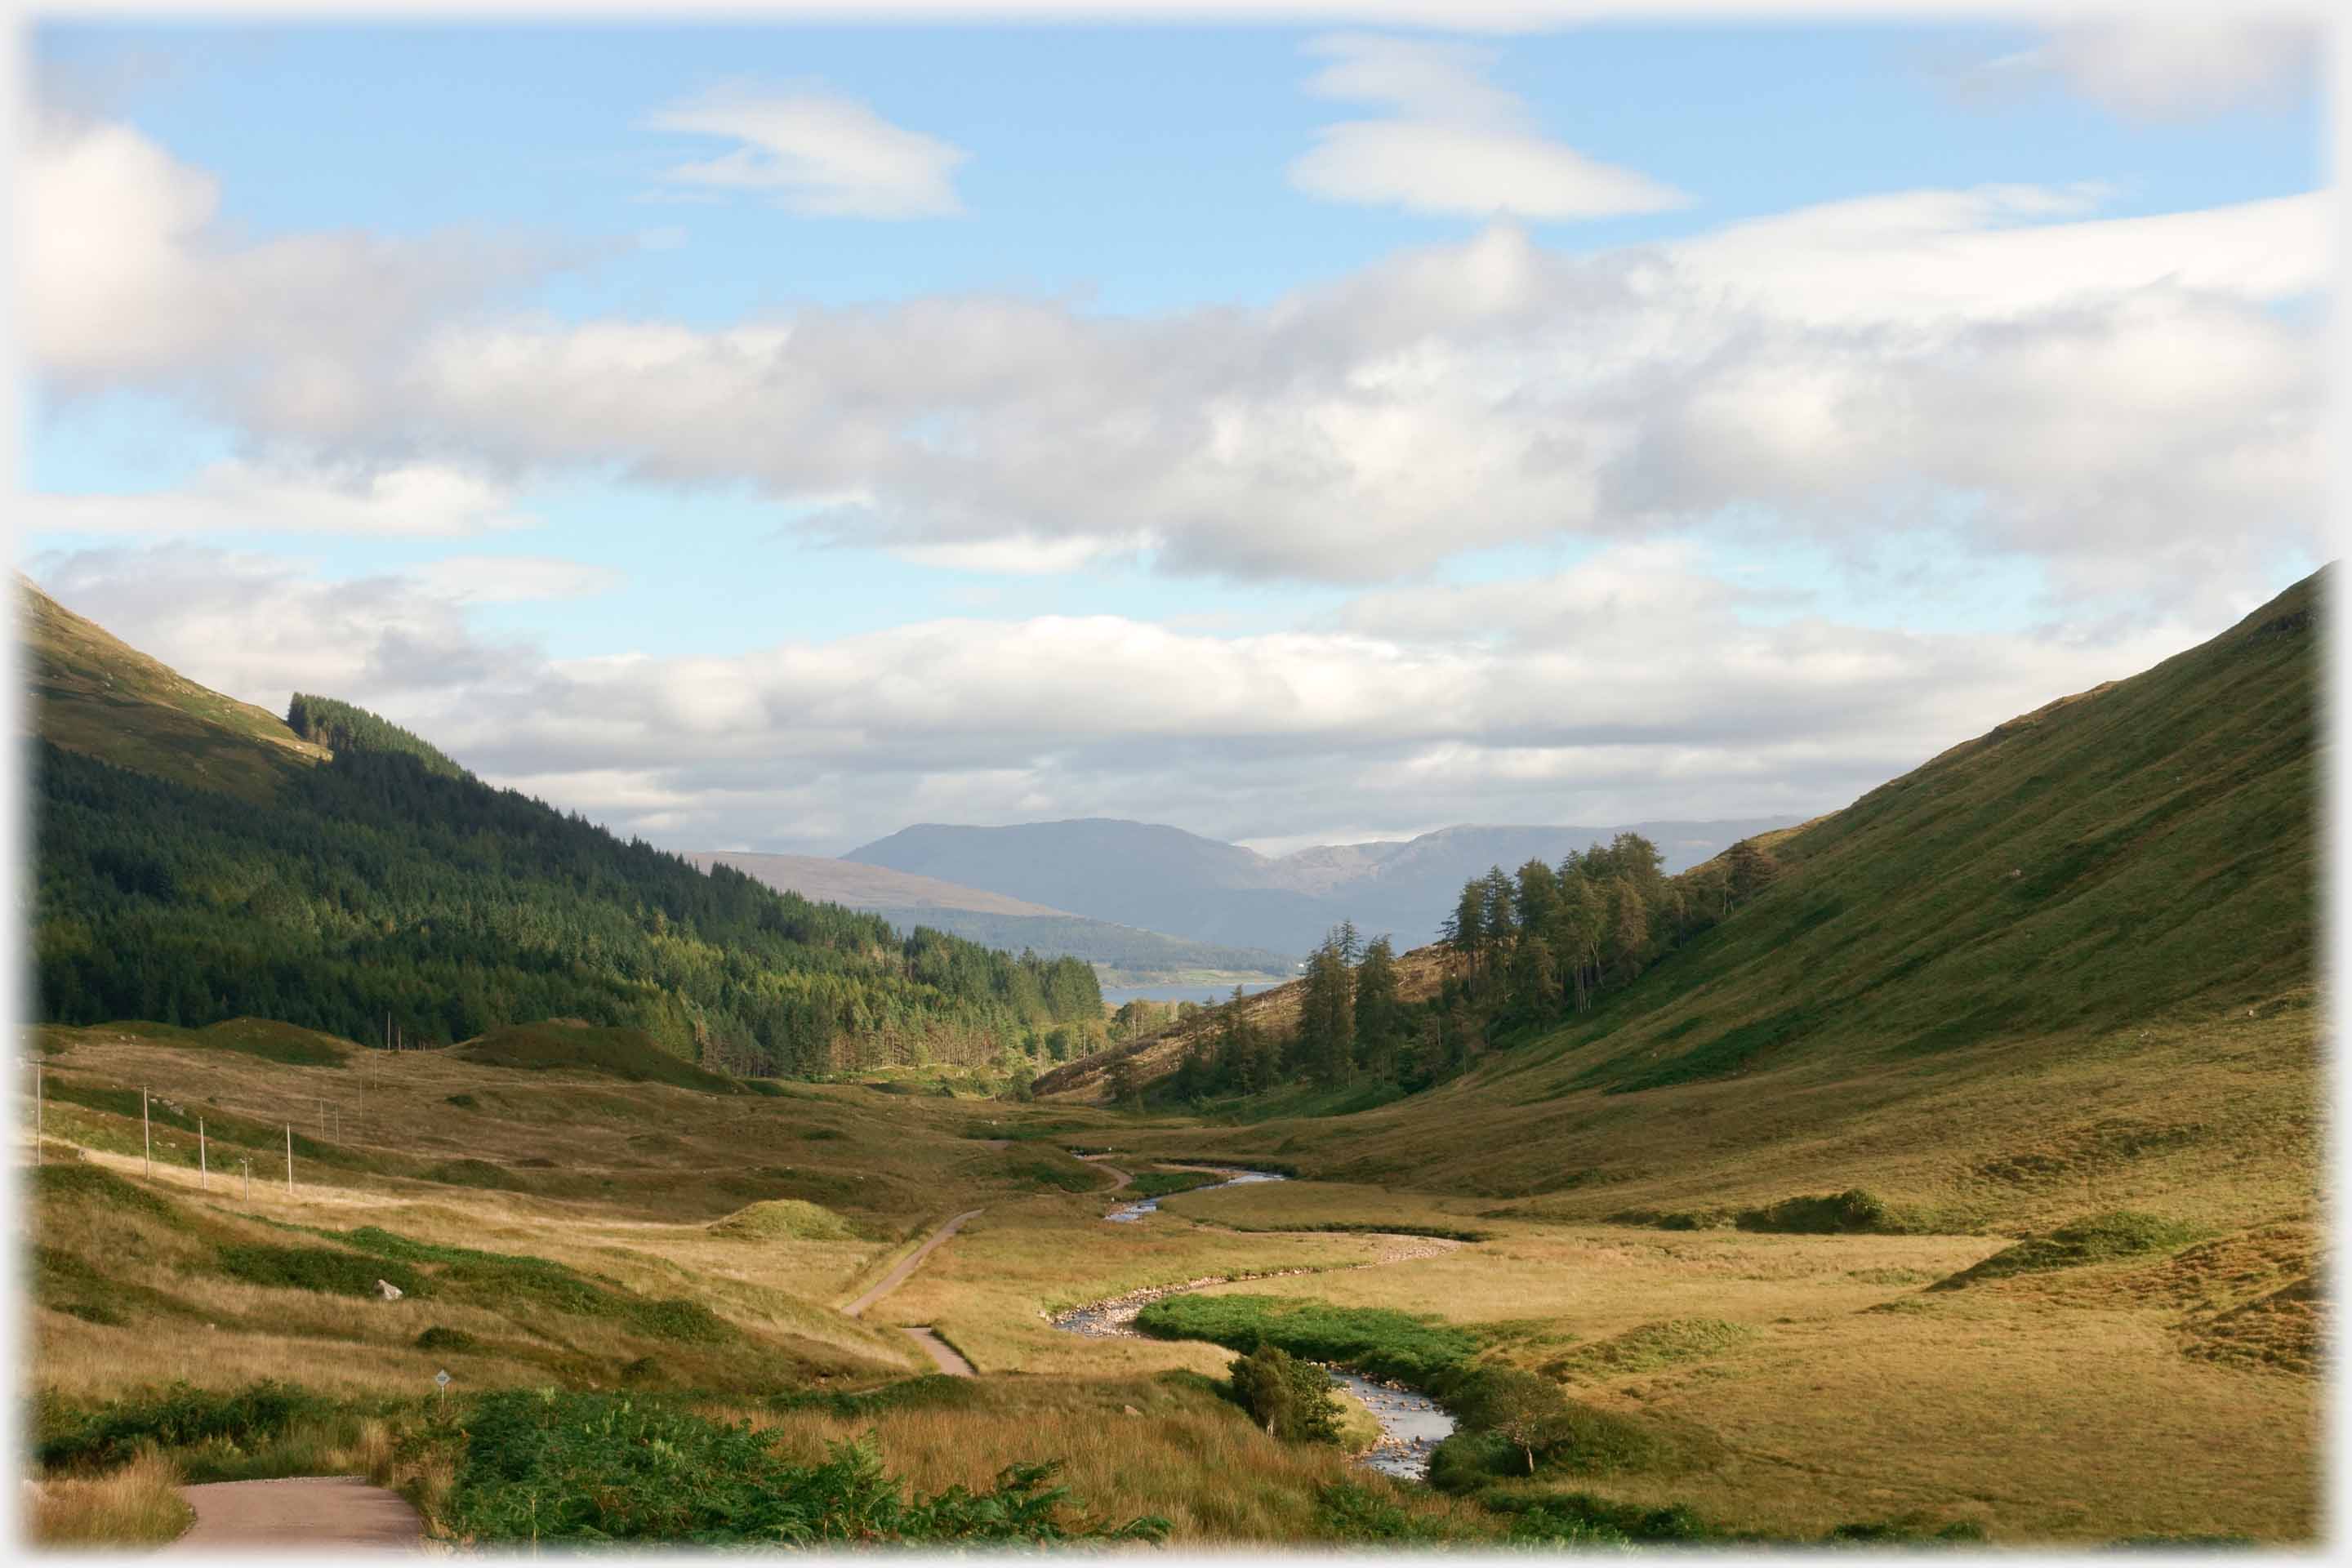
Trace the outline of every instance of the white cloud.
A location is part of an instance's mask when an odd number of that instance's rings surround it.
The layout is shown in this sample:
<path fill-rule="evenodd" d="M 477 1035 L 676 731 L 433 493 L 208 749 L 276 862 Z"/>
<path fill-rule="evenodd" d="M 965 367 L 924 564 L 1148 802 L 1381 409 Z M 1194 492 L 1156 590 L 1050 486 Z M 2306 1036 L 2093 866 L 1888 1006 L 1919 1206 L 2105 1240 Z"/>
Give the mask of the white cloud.
<path fill-rule="evenodd" d="M 70 216 L 145 191 L 126 232 L 173 234 L 171 297 L 199 303 L 226 289 L 250 318 L 233 343 L 180 345 L 120 363 L 101 382 L 186 395 L 266 451 L 319 449 L 340 474 L 425 467 L 460 475 L 590 474 L 666 487 L 750 486 L 811 536 L 973 571 L 1045 572 L 1138 553 L 1164 573 L 1366 584 L 1412 578 L 1466 551 L 1566 539 L 1637 539 L 1689 529 L 1729 510 L 1766 515 L 1791 534 L 1863 540 L 1934 514 L 1969 547 L 2047 561 L 2067 580 L 2145 584 L 2144 615 L 2251 585 L 2273 560 L 2315 551 L 2320 515 L 2318 300 L 2333 268 L 2333 198 L 2319 194 L 2184 213 L 2108 220 L 2095 187 L 1894 192 L 1732 225 L 1675 243 L 1579 255 L 1544 247 L 1506 224 L 1255 306 L 1117 317 L 1048 300 L 977 295 L 803 310 L 707 329 L 658 319 L 565 320 L 465 309 L 418 318 L 382 341 L 317 330 L 303 295 L 238 294 L 248 266 L 177 178 L 121 178 L 50 194 Z M 1413 105 L 1476 95 L 1443 71 L 1394 89 Z M 123 321 L 143 320 L 145 268 L 123 279 Z M 44 371 L 89 374 L 72 342 L 42 353 Z M 96 283 L 84 319 L 112 320 Z"/>
<path fill-rule="evenodd" d="M 549 556 L 472 554 L 442 558 L 415 568 L 408 574 L 436 595 L 464 604 L 565 600 L 596 596 L 617 589 L 627 581 L 625 574 L 614 568 Z"/>
<path fill-rule="evenodd" d="M 712 92 L 655 113 L 647 123 L 659 130 L 730 140 L 737 144 L 716 157 L 675 165 L 664 178 L 692 189 L 766 193 L 793 212 L 811 216 L 898 219 L 957 215 L 962 210 L 951 176 L 970 154 L 938 138 L 894 125 L 857 100 L 813 87 L 767 94 L 738 87 Z"/>
<path fill-rule="evenodd" d="M 230 459 L 212 464 L 177 489 L 149 492 L 40 494 L 21 498 L 22 520 L 35 530 L 62 533 L 205 535 L 251 532 L 402 536 L 460 535 L 534 526 L 537 519 L 516 511 L 507 489 L 465 471 L 428 463 L 322 469 Z"/>
<path fill-rule="evenodd" d="M 1684 194 L 1636 172 L 1601 163 L 1542 133 L 1524 100 L 1489 82 L 1484 74 L 1497 58 L 1493 49 L 1363 35 L 1338 35 L 1314 40 L 1309 49 L 1334 61 L 1308 81 L 1309 90 L 1326 98 L 1391 105 L 1395 119 L 1339 122 L 1318 129 L 1317 145 L 1288 165 L 1293 186 L 1320 199 L 1366 205 L 1396 205 L 1419 213 L 1568 220 L 1664 210 L 1688 205 Z"/>
<path fill-rule="evenodd" d="M 2042 43 L 1979 66 L 1961 81 L 1964 88 L 1979 93 L 2053 80 L 2115 112 L 2136 119 L 2185 119 L 2244 106 L 2279 103 L 2307 92 L 2325 40 L 2308 18 L 2285 12 L 2251 13 L 2217 6 L 2202 16 L 2185 10 L 2171 15 L 2093 17 L 2056 26 Z"/>
<path fill-rule="evenodd" d="M 427 321 L 445 319 L 521 279 L 543 276 L 564 258 L 554 247 L 515 238 L 451 234 L 394 241 L 361 233 L 317 233 L 246 243 L 221 216 L 217 184 L 127 125 L 37 115 L 20 156 L 17 302 L 26 349 L 57 387 L 68 391 L 125 376 L 169 379 L 196 367 L 206 373 L 199 396 L 236 396 L 280 424 L 315 428 L 348 418 L 372 370 L 395 359 Z"/>
<path fill-rule="evenodd" d="M 203 681 L 275 707 L 294 689 L 331 691 L 409 724 L 487 776 L 681 847 L 722 841 L 840 848 L 917 820 L 1013 820 L 1108 813 L 1282 842 L 1329 829 L 1332 776 L 1404 822 L 1597 820 L 1816 810 L 1843 802 L 1956 741 L 2068 691 L 2132 672 L 2219 627 L 2174 622 L 2099 637 L 1933 634 L 1853 626 L 1815 617 L 1757 626 L 1694 549 L 1619 548 L 1544 581 L 1391 591 L 1357 602 L 1325 629 L 1221 637 L 1117 616 L 930 621 L 826 641 L 787 642 L 733 658 L 553 659 L 526 644 L 487 641 L 444 592 L 413 576 L 331 581 L 295 563 L 172 546 L 38 559 L 33 574 L 73 607 Z"/>

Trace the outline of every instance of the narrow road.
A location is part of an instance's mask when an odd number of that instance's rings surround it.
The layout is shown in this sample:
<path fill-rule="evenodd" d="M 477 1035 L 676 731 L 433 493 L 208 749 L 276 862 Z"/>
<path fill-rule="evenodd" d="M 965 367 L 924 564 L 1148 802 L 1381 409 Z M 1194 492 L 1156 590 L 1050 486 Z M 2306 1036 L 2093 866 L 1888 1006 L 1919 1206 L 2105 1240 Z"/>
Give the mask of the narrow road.
<path fill-rule="evenodd" d="M 929 1355 L 941 1373 L 953 1377 L 972 1378 L 976 1371 L 968 1360 L 939 1336 L 933 1328 L 927 1326 L 907 1326 L 901 1330 L 919 1344 Z"/>
<path fill-rule="evenodd" d="M 898 1287 L 927 1259 L 929 1254 L 954 1234 L 968 1221 L 985 1211 L 975 1209 L 952 1216 L 871 1289 L 843 1309 L 845 1314 L 854 1318 L 860 1317 L 866 1309 Z"/>
<path fill-rule="evenodd" d="M 398 1495 L 353 1477 L 319 1477 L 184 1486 L 178 1491 L 194 1512 L 194 1522 L 168 1550 L 222 1552 L 251 1548 L 297 1548 L 314 1553 L 378 1551 L 417 1552 L 422 1544 L 422 1521 L 414 1508 Z"/>

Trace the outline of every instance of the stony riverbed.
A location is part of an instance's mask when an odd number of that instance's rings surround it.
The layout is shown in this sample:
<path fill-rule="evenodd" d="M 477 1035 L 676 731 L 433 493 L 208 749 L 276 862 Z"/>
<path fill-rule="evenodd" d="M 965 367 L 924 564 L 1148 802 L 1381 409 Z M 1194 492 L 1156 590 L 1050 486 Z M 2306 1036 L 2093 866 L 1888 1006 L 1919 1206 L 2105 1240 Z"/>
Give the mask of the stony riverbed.
<path fill-rule="evenodd" d="M 1381 1426 L 1382 1436 L 1371 1447 L 1356 1457 L 1357 1462 L 1400 1479 L 1426 1480 L 1431 1453 L 1455 1427 L 1454 1417 L 1426 1395 L 1395 1383 L 1370 1378 L 1343 1369 L 1326 1368 L 1334 1380 L 1368 1408 Z M 1310 1268 L 1243 1276 L 1211 1276 L 1133 1291 L 1053 1315 L 1048 1321 L 1058 1330 L 1094 1338 L 1143 1338 L 1132 1325 L 1140 1310 L 1150 1302 L 1212 1286 L 1255 1279 L 1279 1278 L 1319 1271 Z M 1451 1250 L 1458 1242 L 1395 1236 L 1374 1261 L 1380 1263 L 1399 1262 Z M 1159 1208 L 1157 1198 L 1123 1205 L 1105 1216 L 1108 1220 L 1130 1223 Z M 1286 1179 L 1269 1173 L 1233 1171 L 1228 1181 L 1192 1191 Z"/>

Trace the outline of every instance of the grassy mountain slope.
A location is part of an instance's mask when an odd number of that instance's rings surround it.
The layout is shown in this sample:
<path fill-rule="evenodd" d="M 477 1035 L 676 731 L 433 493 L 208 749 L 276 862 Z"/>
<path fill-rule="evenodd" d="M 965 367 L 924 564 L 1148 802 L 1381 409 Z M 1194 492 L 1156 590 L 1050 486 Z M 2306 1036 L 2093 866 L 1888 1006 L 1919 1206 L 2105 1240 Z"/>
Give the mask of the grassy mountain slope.
<path fill-rule="evenodd" d="M 251 799 L 268 798 L 290 772 L 326 759 L 329 750 L 297 734 L 275 714 L 199 686 L 65 608 L 19 576 L 16 595 L 29 702 L 43 735 L 57 744 L 108 763 Z"/>
<path fill-rule="evenodd" d="M 1952 750 L 1776 844 L 1784 873 L 1765 893 L 1567 1026 L 1498 1045 L 1470 1075 L 1432 1092 L 1344 1119 L 1263 1124 L 1233 1140 L 1325 1174 L 1500 1195 L 1533 1195 L 1563 1213 L 1695 1205 L 1872 1179 L 1959 1211 L 2006 1215 L 2074 1203 L 2119 1183 L 2182 1193 L 2209 1178 L 2252 1201 L 2309 1202 L 2314 1136 L 2319 634 L 2325 580 L 2315 576 L 2212 640 L 2139 676 L 2051 704 Z"/>
<path fill-rule="evenodd" d="M 725 868 L 706 875 L 680 859 L 474 778 L 421 740 L 348 705 L 309 697 L 294 705 L 307 730 L 336 740 L 331 754 L 256 710 L 203 690 L 26 586 L 32 669 L 35 987 L 39 1018 L 68 1024 L 131 1017 L 191 1027 L 247 1015 L 372 1041 L 390 1024 L 416 1043 L 460 1040 L 502 1026 L 556 1017 L 644 1031 L 669 1053 L 737 1072 L 804 1073 L 900 1061 L 922 1051 L 950 1061 L 984 1061 L 1053 1022 L 1098 1023 L 1099 986 L 1083 963 L 1017 961 L 935 931 L 902 937 L 879 919 L 772 890 Z"/>

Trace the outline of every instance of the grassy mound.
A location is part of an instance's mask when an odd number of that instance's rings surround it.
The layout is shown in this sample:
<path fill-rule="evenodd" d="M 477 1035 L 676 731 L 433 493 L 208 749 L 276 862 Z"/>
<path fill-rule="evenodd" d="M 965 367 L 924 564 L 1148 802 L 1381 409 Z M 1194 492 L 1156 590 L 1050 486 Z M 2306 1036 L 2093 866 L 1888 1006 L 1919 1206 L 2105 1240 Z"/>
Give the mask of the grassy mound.
<path fill-rule="evenodd" d="M 640 1029 L 556 1021 L 502 1027 L 455 1048 L 459 1058 L 487 1066 L 524 1070 L 574 1069 L 604 1073 L 630 1082 L 657 1082 L 707 1093 L 732 1095 L 746 1092 L 738 1080 L 708 1070 L 664 1050 Z"/>
<path fill-rule="evenodd" d="M 1686 1362 L 1706 1359 L 1754 1337 L 1755 1330 L 1725 1321 L 1706 1318 L 1691 1318 L 1648 1322 L 1622 1333 L 1580 1347 L 1544 1366 L 1546 1374 L 1563 1379 L 1603 1380 L 1647 1372 Z"/>
<path fill-rule="evenodd" d="M 804 1239 L 811 1240 L 853 1240 L 856 1234 L 846 1219 L 819 1205 L 797 1199 L 778 1199 L 752 1204 L 711 1224 L 709 1228 L 715 1235 L 746 1240 Z"/>
<path fill-rule="evenodd" d="M 1429 1389 L 1446 1381 L 1476 1352 L 1477 1344 L 1469 1333 L 1433 1316 L 1376 1308 L 1345 1308 L 1317 1300 L 1255 1295 L 1179 1295 L 1148 1304 L 1135 1319 L 1138 1331 L 1159 1338 L 1204 1340 L 1247 1354 L 1268 1343 L 1307 1360 L 1340 1363 Z"/>
<path fill-rule="evenodd" d="M 2198 1240 L 2205 1233 L 2185 1224 L 2139 1211 L 2114 1210 L 2074 1221 L 2042 1237 L 2031 1237 L 1927 1288 L 1935 1291 L 1958 1289 L 1974 1282 L 2172 1252 Z"/>

